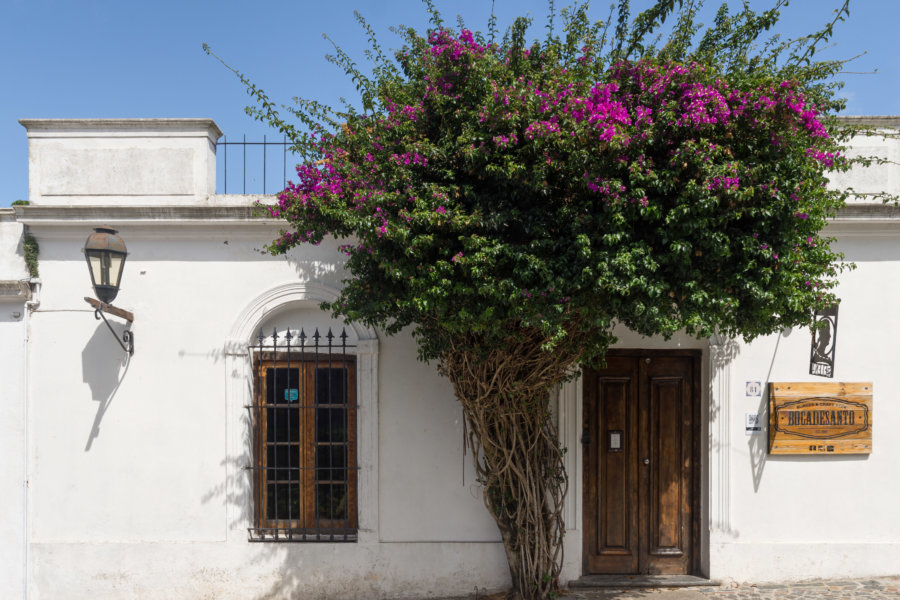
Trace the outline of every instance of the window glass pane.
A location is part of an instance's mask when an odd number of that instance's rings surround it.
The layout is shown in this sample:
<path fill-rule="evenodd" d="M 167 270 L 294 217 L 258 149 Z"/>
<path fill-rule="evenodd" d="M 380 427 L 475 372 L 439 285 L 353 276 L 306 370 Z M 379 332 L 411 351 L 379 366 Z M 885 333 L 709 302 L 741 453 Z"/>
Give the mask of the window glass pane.
<path fill-rule="evenodd" d="M 316 456 L 316 480 L 321 482 L 330 481 L 335 481 L 342 482 L 346 480 L 346 447 L 342 445 L 338 446 L 321 445 L 317 447 Z"/>
<path fill-rule="evenodd" d="M 266 370 L 266 387 L 268 391 L 266 402 L 272 404 L 297 405 L 299 401 L 299 390 L 300 380 L 298 368 L 287 368 L 279 366 L 278 368 L 270 368 Z"/>
<path fill-rule="evenodd" d="M 316 404 L 346 404 L 347 370 L 343 368 L 318 368 L 316 371 Z"/>
<path fill-rule="evenodd" d="M 266 513 L 268 519 L 277 520 L 281 520 L 296 519 L 300 517 L 300 505 L 301 501 L 300 486 L 297 484 L 270 484 L 267 485 L 267 506 Z"/>
<path fill-rule="evenodd" d="M 293 368 L 271 368 L 266 371 L 267 406 L 266 411 L 267 417 L 267 443 L 286 442 L 296 442 L 300 440 L 300 426 L 299 369 Z"/>
<path fill-rule="evenodd" d="M 346 410 L 339 408 L 316 408 L 316 441 L 320 443 L 341 443 L 346 442 Z"/>
<path fill-rule="evenodd" d="M 344 484 L 316 484 L 316 518 L 321 519 L 338 519 L 343 520 L 347 518 L 347 486 Z"/>
<path fill-rule="evenodd" d="M 299 419 L 300 411 L 296 409 L 287 407 L 281 408 L 275 408 L 270 407 L 266 408 L 268 425 L 267 440 L 269 444 L 280 442 L 298 442 L 300 439 L 300 424 Z"/>

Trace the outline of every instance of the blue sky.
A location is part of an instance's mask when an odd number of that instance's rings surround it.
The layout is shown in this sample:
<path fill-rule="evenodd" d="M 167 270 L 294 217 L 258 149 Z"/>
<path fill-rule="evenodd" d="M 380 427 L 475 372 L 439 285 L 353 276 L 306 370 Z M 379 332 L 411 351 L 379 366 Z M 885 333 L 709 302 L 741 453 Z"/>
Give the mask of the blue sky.
<path fill-rule="evenodd" d="M 251 78 L 275 100 L 287 104 L 295 95 L 334 103 L 340 97 L 354 98 L 354 89 L 342 72 L 324 59 L 331 46 L 322 36 L 324 32 L 362 63 L 365 39 L 352 14 L 355 8 L 373 25 L 383 46 L 396 49 L 398 42 L 388 28 L 399 24 L 423 28 L 428 16 L 420 0 L 233 1 L 165 0 L 142 2 L 123 0 L 0 0 L 0 163 L 0 207 L 27 197 L 27 140 L 19 118 L 205 117 L 214 119 L 230 139 L 260 140 L 275 133 L 243 114 L 249 98 L 235 76 L 201 50 L 202 43 L 208 43 L 218 55 Z M 867 53 L 848 66 L 849 71 L 878 73 L 845 74 L 848 114 L 900 114 L 900 2 L 893 0 L 854 0 L 849 21 L 839 26 L 830 55 L 845 58 Z M 793 36 L 812 31 L 829 20 L 840 0 L 794 0 L 784 12 L 779 31 Z M 486 29 L 491 0 L 434 0 L 450 23 L 461 13 L 470 29 Z M 503 27 L 516 15 L 528 13 L 535 18 L 534 37 L 540 37 L 548 4 L 543 0 L 496 0 L 495 9 Z M 593 2 L 593 17 L 606 18 L 610 0 Z M 759 11 L 770 6 L 773 0 L 750 0 Z M 634 11 L 648 5 L 650 0 L 632 0 Z M 719 4 L 709 0 L 708 14 Z"/>

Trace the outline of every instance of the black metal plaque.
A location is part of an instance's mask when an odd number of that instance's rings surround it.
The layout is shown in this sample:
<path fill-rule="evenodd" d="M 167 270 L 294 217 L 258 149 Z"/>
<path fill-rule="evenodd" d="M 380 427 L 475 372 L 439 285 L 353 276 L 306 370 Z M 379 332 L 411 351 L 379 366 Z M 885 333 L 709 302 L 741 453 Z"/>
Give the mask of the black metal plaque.
<path fill-rule="evenodd" d="M 836 343 L 836 335 L 838 316 L 838 303 L 815 314 L 815 321 L 812 331 L 812 336 L 809 374 L 825 377 L 833 378 Z"/>

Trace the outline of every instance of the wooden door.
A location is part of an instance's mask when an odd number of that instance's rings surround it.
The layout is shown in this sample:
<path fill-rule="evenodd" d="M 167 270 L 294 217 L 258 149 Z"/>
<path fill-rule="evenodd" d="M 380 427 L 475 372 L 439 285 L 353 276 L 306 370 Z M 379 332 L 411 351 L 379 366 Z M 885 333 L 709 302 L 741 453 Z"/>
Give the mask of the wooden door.
<path fill-rule="evenodd" d="M 699 353 L 684 351 L 614 351 L 607 358 L 607 366 L 600 370 L 584 370 L 584 574 L 693 574 L 698 572 L 699 448 Z"/>

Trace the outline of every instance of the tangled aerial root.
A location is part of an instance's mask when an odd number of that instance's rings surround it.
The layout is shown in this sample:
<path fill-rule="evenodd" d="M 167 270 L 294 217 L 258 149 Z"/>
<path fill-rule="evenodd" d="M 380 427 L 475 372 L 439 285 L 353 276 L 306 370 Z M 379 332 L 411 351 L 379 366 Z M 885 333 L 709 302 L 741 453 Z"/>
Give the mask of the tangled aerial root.
<path fill-rule="evenodd" d="M 469 430 L 468 444 L 473 454 L 477 476 L 484 489 L 484 502 L 499 528 L 506 553 L 512 580 L 511 598 L 529 600 L 549 598 L 559 590 L 559 576 L 562 563 L 564 526 L 562 512 L 568 481 L 563 462 L 563 455 L 549 405 L 551 390 L 569 375 L 577 356 L 557 347 L 551 352 L 541 350 L 542 339 L 537 331 L 511 340 L 507 348 L 485 354 L 463 349 L 452 348 L 441 357 L 440 371 L 452 381 L 457 398 L 461 401 Z"/>

